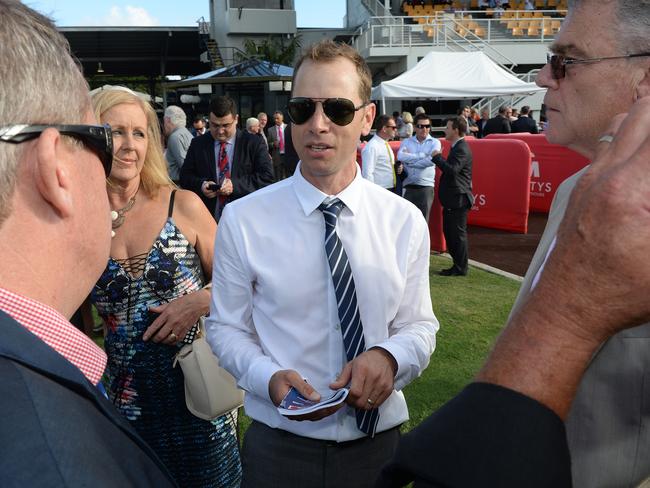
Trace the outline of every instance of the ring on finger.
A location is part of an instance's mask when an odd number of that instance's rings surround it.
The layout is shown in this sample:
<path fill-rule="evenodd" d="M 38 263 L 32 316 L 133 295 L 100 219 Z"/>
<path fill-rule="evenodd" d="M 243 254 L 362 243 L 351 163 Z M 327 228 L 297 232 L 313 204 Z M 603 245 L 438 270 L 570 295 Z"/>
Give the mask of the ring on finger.
<path fill-rule="evenodd" d="M 173 332 L 172 331 L 169 335 L 169 338 L 174 342 L 176 342 L 178 338 L 176 334 Z"/>
<path fill-rule="evenodd" d="M 599 142 L 605 142 L 610 143 L 613 141 L 614 137 L 613 135 L 605 134 L 606 135 L 602 135 L 599 139 Z"/>
<path fill-rule="evenodd" d="M 368 397 L 367 402 L 370 405 L 374 405 L 375 403 L 375 401 L 369 398 Z"/>

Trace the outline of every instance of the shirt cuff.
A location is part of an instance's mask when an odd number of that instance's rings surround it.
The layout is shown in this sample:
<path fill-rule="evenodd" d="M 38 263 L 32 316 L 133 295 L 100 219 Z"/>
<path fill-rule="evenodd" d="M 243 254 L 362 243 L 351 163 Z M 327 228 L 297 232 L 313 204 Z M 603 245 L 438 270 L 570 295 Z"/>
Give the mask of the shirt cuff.
<path fill-rule="evenodd" d="M 267 400 L 273 404 L 269 394 L 269 385 L 271 377 L 278 371 L 283 370 L 280 366 L 273 362 L 270 358 L 267 357 L 251 366 L 248 375 L 249 378 L 248 383 L 252 393 L 261 398 Z M 247 385 L 239 385 L 243 387 Z"/>
<path fill-rule="evenodd" d="M 374 345 L 371 347 L 376 347 L 384 349 L 392 355 L 397 364 L 397 372 L 394 379 L 394 389 L 398 391 L 402 389 L 408 384 L 410 377 L 403 377 L 410 371 L 405 371 L 402 365 L 409 365 L 409 360 L 407 352 L 401 347 L 393 342 L 385 341 Z"/>

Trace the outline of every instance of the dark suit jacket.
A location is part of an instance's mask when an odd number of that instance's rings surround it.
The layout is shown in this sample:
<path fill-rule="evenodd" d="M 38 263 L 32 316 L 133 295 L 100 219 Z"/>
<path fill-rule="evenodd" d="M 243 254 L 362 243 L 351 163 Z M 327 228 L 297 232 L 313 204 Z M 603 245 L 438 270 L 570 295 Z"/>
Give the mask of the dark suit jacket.
<path fill-rule="evenodd" d="M 571 467 L 564 426 L 561 419 L 551 410 L 534 400 L 510 389 L 487 383 L 473 383 L 401 439 L 393 459 L 382 471 L 377 487 L 401 487 L 414 480 L 416 488 L 429 487 L 462 488 L 470 487 L 529 488 L 563 488 L 571 486 Z"/>
<path fill-rule="evenodd" d="M 153 452 L 94 385 L 90 384 L 78 369 L 38 338 L 0 310 L 0 329 L 2 333 L 0 346 L 0 486 L 5 487 L 131 487 L 172 487 L 177 485 Z"/>
<path fill-rule="evenodd" d="M 287 172 L 287 176 L 291 176 L 295 172 L 299 159 L 298 155 L 293 144 L 292 129 L 292 125 L 288 124 L 284 131 L 285 137 L 285 167 Z"/>
<path fill-rule="evenodd" d="M 513 133 L 517 133 L 528 132 L 533 134 L 537 134 L 539 133 L 537 125 L 534 119 L 527 116 L 521 116 L 511 124 L 511 128 Z"/>
<path fill-rule="evenodd" d="M 266 145 L 262 138 L 237 129 L 234 157 L 231 166 L 231 178 L 233 185 L 233 193 L 229 196 L 229 201 L 235 200 L 274 182 L 273 168 Z M 181 186 L 194 192 L 199 195 L 210 212 L 214 214 L 217 198 L 208 199 L 202 193 L 201 186 L 204 181 L 218 181 L 217 168 L 214 145 L 214 139 L 209 132 L 193 139 L 188 150 L 181 172 L 180 179 Z"/>
<path fill-rule="evenodd" d="M 496 117 L 489 119 L 483 129 L 483 136 L 486 136 L 492 133 L 511 133 L 511 128 L 509 120 L 504 117 L 497 115 Z"/>
<path fill-rule="evenodd" d="M 446 160 L 439 154 L 433 157 L 432 160 L 442 171 L 442 176 L 438 187 L 439 199 L 443 207 L 452 209 L 465 207 L 473 205 L 472 182 L 472 154 L 468 144 L 464 139 L 460 139 L 451 149 Z"/>
<path fill-rule="evenodd" d="M 476 135 L 476 137 L 480 138 L 484 137 L 484 129 L 488 121 L 488 120 L 483 119 L 479 119 L 476 123 L 479 129 Z"/>

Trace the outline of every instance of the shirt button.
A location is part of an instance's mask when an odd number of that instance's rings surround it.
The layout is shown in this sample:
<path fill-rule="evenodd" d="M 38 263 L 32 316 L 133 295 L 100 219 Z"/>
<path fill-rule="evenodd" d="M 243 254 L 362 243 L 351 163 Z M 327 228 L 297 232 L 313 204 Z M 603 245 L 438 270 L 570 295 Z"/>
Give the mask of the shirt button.
<path fill-rule="evenodd" d="M 336 324 L 335 326 L 335 330 L 338 330 L 336 331 L 340 330 L 341 327 L 340 324 Z"/>

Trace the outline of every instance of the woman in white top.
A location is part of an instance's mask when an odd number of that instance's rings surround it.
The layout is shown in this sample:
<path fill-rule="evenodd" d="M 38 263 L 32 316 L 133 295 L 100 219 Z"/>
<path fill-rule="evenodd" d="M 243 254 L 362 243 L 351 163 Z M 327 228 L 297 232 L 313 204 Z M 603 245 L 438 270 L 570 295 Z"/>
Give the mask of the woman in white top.
<path fill-rule="evenodd" d="M 400 140 L 406 139 L 412 136 L 413 132 L 413 118 L 410 112 L 404 111 L 402 114 L 403 124 L 400 128 L 398 134 Z"/>

